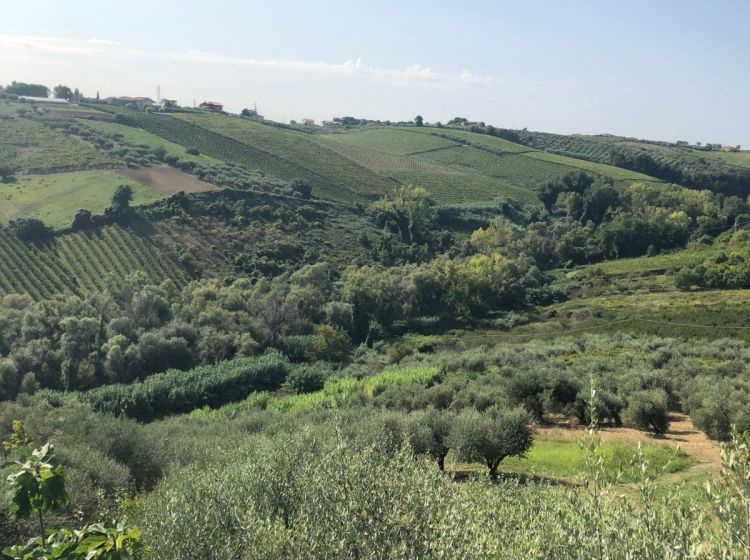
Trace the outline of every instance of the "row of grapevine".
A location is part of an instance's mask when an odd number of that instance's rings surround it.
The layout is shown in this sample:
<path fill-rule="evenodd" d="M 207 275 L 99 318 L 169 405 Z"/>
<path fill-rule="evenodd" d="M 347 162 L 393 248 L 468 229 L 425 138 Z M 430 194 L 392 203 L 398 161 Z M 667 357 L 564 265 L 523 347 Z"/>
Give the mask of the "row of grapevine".
<path fill-rule="evenodd" d="M 142 271 L 155 283 L 171 278 L 179 287 L 188 281 L 188 275 L 150 240 L 120 226 L 108 226 L 94 231 L 65 234 L 43 243 L 22 243 L 8 230 L 0 228 L 0 296 L 13 293 L 28 294 L 36 299 L 48 298 L 57 293 L 71 292 L 81 294 L 88 291 L 102 291 L 112 282 L 117 283 L 132 272 Z"/>
<path fill-rule="evenodd" d="M 2 265 L 0 273 L 0 287 L 6 293 L 28 293 L 36 298 L 47 297 L 56 292 L 72 289 L 74 284 L 51 255 L 41 247 L 31 244 L 26 244 L 18 241 L 16 237 L 4 230 L 0 230 L 0 261 Z"/>

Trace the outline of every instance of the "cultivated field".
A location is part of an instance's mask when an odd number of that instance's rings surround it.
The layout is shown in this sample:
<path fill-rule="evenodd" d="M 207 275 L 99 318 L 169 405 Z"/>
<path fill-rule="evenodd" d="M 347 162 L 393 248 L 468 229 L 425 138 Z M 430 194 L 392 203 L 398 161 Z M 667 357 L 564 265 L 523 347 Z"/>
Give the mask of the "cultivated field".
<path fill-rule="evenodd" d="M 157 166 L 130 168 L 125 167 L 118 170 L 120 174 L 149 187 L 158 193 L 167 196 L 179 192 L 193 193 L 210 191 L 219 189 L 219 187 L 177 169 L 164 165 Z"/>
<path fill-rule="evenodd" d="M 5 264 L 0 269 L 0 295 L 15 293 L 27 293 L 36 299 L 49 298 L 55 294 L 68 292 L 81 293 L 106 290 L 111 281 L 116 285 L 133 272 L 141 270 L 155 283 L 169 278 L 181 286 L 187 279 L 185 272 L 147 238 L 120 226 L 107 226 L 90 232 L 73 233 L 60 236 L 51 241 L 39 244 L 19 242 L 12 233 L 0 227 L 0 260 Z"/>

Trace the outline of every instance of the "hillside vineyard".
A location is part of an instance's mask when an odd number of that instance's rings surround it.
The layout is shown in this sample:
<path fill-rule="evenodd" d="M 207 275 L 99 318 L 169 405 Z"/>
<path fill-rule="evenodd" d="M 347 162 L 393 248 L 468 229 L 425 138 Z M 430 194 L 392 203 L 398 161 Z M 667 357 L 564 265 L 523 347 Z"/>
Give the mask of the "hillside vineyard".
<path fill-rule="evenodd" d="M 459 117 L 446 122 L 369 120 L 350 117 L 282 123 L 261 117 L 255 107 L 234 115 L 214 100 L 192 108 L 164 98 L 85 96 L 60 84 L 57 102 L 42 95 L 47 87 L 15 81 L 0 92 L 0 434 L 7 463 L 2 467 L 7 486 L 0 515 L 0 544 L 5 558 L 202 559 L 320 558 L 741 559 L 750 551 L 750 371 L 750 156 L 739 148 L 599 135 L 567 135 L 501 128 Z"/>

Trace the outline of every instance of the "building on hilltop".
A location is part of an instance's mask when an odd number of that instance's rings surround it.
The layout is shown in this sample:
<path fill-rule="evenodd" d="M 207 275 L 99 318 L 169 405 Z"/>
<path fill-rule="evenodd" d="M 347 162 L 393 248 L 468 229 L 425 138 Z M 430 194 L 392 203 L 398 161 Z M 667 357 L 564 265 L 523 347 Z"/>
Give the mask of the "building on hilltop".
<path fill-rule="evenodd" d="M 323 121 L 322 122 L 322 126 L 326 128 L 340 128 L 343 124 L 337 121 L 331 121 L 325 120 Z"/>
<path fill-rule="evenodd" d="M 314 126 L 315 124 L 315 120 L 313 119 L 308 118 L 304 118 L 302 119 L 301 120 L 301 124 L 304 126 Z"/>
<path fill-rule="evenodd" d="M 740 147 L 738 146 L 722 146 L 720 149 L 721 152 L 738 152 L 740 151 Z"/>
<path fill-rule="evenodd" d="M 133 105 L 140 110 L 146 107 L 152 107 L 156 105 L 156 103 L 153 99 L 146 97 L 135 97 L 121 96 L 119 97 L 109 97 L 104 100 L 107 103 L 111 105 L 122 106 Z"/>
<path fill-rule="evenodd" d="M 223 111 L 223 104 L 218 102 L 210 101 L 203 101 L 199 106 L 200 108 L 210 110 L 210 111 L 221 112 Z"/>

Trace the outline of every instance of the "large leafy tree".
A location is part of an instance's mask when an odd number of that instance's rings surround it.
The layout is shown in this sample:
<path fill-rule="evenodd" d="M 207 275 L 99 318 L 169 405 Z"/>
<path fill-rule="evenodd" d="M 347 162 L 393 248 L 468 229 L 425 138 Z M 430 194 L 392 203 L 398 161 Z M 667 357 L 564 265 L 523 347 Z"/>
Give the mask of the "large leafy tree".
<path fill-rule="evenodd" d="M 53 90 L 53 97 L 58 99 L 62 99 L 69 100 L 73 97 L 73 91 L 67 86 L 61 85 L 57 85 Z"/>
<path fill-rule="evenodd" d="M 400 235 L 402 241 L 409 244 L 414 243 L 420 243 L 425 241 L 428 227 L 433 217 L 432 206 L 427 190 L 420 187 L 404 186 L 396 190 L 390 192 L 371 206 L 371 212 L 375 215 L 375 219 L 382 225 L 393 227 Z"/>

